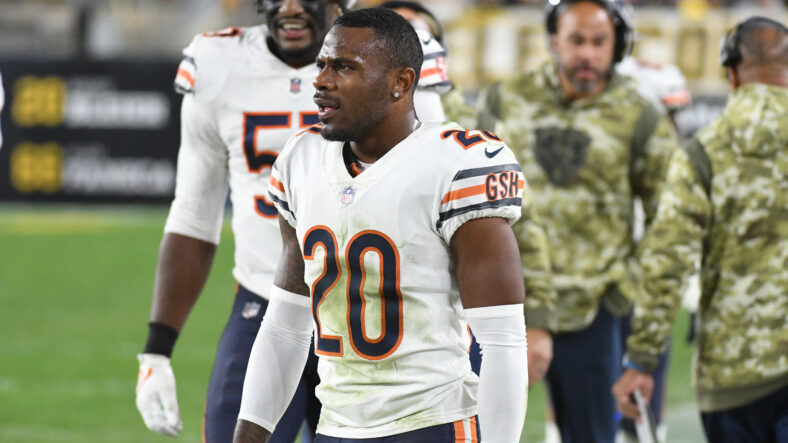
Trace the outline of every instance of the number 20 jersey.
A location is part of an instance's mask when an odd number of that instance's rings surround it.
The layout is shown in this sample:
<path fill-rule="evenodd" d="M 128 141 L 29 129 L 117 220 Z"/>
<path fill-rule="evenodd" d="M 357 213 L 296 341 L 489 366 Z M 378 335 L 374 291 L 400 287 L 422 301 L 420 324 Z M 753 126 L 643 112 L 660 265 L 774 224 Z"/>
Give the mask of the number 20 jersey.
<path fill-rule="evenodd" d="M 235 264 L 233 275 L 240 284 L 260 296 L 265 296 L 269 293 L 281 248 L 281 241 L 276 210 L 267 197 L 267 186 L 271 168 L 279 152 L 291 135 L 317 122 L 317 108 L 313 101 L 314 88 L 312 83 L 318 71 L 314 64 L 298 69 L 290 67 L 270 52 L 266 43 L 267 32 L 265 25 L 246 28 L 230 28 L 223 31 L 198 35 L 185 50 L 175 81 L 175 89 L 184 96 L 182 107 L 182 128 L 175 196 L 165 230 L 218 244 L 228 186 L 233 207 L 232 226 L 235 238 Z"/>
<path fill-rule="evenodd" d="M 343 143 L 323 140 L 317 125 L 291 138 L 273 168 L 269 192 L 281 215 L 295 228 L 305 260 L 305 281 L 311 289 L 313 317 L 321 383 L 315 391 L 323 406 L 318 433 L 343 438 L 370 438 L 391 435 L 475 416 L 477 378 L 471 371 L 468 356 L 469 340 L 449 247 L 453 233 L 465 222 L 479 217 L 501 217 L 513 223 L 519 218 L 525 180 L 511 150 L 493 134 L 465 130 L 452 123 L 425 123 L 355 178 L 349 174 L 342 157 Z"/>

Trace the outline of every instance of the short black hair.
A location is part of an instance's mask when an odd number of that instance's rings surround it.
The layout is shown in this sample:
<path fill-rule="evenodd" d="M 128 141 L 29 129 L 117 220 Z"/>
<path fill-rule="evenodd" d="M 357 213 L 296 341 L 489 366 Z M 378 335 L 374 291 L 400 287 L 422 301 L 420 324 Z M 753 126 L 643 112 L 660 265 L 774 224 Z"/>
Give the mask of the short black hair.
<path fill-rule="evenodd" d="M 788 28 L 780 23 L 766 17 L 753 17 L 740 24 L 736 30 L 736 42 L 745 62 L 752 65 L 759 66 L 769 65 L 773 63 L 788 65 Z M 768 34 L 769 30 L 776 31 Z"/>
<path fill-rule="evenodd" d="M 334 27 L 363 28 L 369 28 L 373 30 L 378 45 L 387 52 L 383 56 L 383 60 L 388 60 L 388 69 L 411 67 L 415 72 L 414 91 L 418 81 L 423 60 L 423 51 L 417 34 L 409 22 L 390 9 L 378 7 L 357 10 L 349 12 L 341 16 L 335 23 Z"/>

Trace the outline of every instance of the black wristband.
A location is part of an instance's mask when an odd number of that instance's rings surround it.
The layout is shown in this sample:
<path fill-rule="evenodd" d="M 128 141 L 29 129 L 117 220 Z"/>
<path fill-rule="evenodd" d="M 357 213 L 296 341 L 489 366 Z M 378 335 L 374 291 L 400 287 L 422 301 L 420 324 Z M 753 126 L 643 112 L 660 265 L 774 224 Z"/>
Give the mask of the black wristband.
<path fill-rule="evenodd" d="M 171 357 L 175 343 L 179 334 L 178 331 L 171 327 L 162 323 L 156 322 L 149 322 L 149 332 L 144 351 L 143 353 L 160 354 Z"/>

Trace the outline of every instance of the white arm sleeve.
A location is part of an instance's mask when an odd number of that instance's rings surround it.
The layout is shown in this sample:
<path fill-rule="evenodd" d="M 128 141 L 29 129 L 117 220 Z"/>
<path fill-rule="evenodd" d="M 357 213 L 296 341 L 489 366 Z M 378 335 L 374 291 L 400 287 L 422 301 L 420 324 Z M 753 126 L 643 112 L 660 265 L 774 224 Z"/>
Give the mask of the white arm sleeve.
<path fill-rule="evenodd" d="M 165 227 L 165 232 L 177 233 L 215 244 L 219 244 L 225 202 L 228 188 L 228 153 L 219 135 L 216 120 L 208 108 L 194 98 L 190 93 L 183 97 L 181 112 L 181 142 L 178 158 L 175 195 Z"/>
<path fill-rule="evenodd" d="M 527 402 L 528 370 L 527 365 L 527 348 L 523 304 L 515 304 L 466 309 L 464 313 L 472 331 L 481 348 L 482 354 L 478 395 L 478 413 L 482 440 L 487 443 L 509 443 L 519 441 L 525 418 Z"/>
<path fill-rule="evenodd" d="M 281 418 L 295 393 L 305 365 L 310 347 L 313 327 L 312 323 L 310 298 L 292 293 L 274 286 L 271 291 L 269 304 L 251 352 L 244 383 L 240 410 L 238 418 L 257 424 L 272 432 L 276 424 Z"/>

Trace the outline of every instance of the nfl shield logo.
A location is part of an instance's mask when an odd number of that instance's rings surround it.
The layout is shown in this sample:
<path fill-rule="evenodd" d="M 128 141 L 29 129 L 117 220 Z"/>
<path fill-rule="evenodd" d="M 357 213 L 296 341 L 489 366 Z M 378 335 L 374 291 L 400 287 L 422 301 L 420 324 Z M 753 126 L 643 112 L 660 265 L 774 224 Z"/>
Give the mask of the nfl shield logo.
<path fill-rule="evenodd" d="M 244 307 L 242 313 L 242 318 L 248 319 L 256 317 L 260 310 L 262 304 L 255 302 L 247 302 Z"/>
<path fill-rule="evenodd" d="M 301 79 L 296 77 L 297 78 L 291 78 L 290 87 L 290 92 L 293 93 L 297 93 L 301 91 Z"/>
<path fill-rule="evenodd" d="M 340 200 L 342 204 L 347 205 L 351 204 L 353 202 L 355 191 L 352 187 L 348 186 L 343 189 Z"/>

